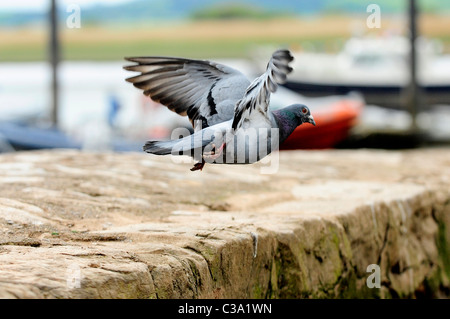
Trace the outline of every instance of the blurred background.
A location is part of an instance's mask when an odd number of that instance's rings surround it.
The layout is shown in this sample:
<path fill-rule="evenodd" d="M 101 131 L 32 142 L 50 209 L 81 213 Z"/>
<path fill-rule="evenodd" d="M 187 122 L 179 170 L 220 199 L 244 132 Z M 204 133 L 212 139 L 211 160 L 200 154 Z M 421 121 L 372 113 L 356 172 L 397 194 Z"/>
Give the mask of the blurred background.
<path fill-rule="evenodd" d="M 123 70 L 125 56 L 163 55 L 214 60 L 237 68 L 252 78 L 262 73 L 272 52 L 279 48 L 289 48 L 295 56 L 294 70 L 285 86 L 273 95 L 271 107 L 275 109 L 294 103 L 309 104 L 318 126 L 300 126 L 284 145 L 284 149 L 373 147 L 395 149 L 432 145 L 447 146 L 450 138 L 450 2 L 435 0 L 366 1 L 362 0 L 277 0 L 115 0 L 19 0 L 0 3 L 0 152 L 47 148 L 75 148 L 95 150 L 140 151 L 145 140 L 169 138 L 174 127 L 189 126 L 188 121 L 149 99 L 124 79 L 134 74 Z"/>

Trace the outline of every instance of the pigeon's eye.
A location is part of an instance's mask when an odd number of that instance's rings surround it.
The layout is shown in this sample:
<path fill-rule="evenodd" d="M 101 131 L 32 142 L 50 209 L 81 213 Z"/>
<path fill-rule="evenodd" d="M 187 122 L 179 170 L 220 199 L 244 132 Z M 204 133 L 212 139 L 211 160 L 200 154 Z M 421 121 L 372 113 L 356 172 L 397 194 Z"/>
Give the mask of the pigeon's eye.
<path fill-rule="evenodd" d="M 304 107 L 302 109 L 302 113 L 305 114 L 309 111 Z"/>

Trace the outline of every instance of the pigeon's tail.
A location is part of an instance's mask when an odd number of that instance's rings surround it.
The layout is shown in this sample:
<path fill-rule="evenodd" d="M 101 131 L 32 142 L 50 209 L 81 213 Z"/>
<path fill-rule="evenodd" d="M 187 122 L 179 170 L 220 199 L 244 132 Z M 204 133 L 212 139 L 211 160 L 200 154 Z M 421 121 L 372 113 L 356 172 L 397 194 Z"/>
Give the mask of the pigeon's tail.
<path fill-rule="evenodd" d="M 191 135 L 178 139 L 174 140 L 162 141 L 149 141 L 142 147 L 145 152 L 157 155 L 185 155 L 194 156 L 194 150 L 200 149 L 201 150 L 215 139 L 211 129 L 209 128 L 197 132 Z"/>
<path fill-rule="evenodd" d="M 143 147 L 143 151 L 153 154 L 158 155 L 168 155 L 172 153 L 173 146 L 174 146 L 176 141 L 147 141 Z"/>

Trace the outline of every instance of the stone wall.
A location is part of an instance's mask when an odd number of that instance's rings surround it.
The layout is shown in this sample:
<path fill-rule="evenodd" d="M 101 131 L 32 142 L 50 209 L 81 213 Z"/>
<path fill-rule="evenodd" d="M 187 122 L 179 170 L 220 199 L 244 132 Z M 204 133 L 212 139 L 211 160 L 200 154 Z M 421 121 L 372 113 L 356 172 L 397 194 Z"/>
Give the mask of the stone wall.
<path fill-rule="evenodd" d="M 202 172 L 190 172 L 191 163 L 174 164 L 170 158 L 139 154 L 87 153 L 75 151 L 39 151 L 0 155 L 0 298 L 283 298 L 444 297 L 450 294 L 450 149 L 427 149 L 410 151 L 340 150 L 281 152 L 277 174 L 261 175 L 262 165 L 207 165 Z M 379 265 L 380 288 L 366 286 L 368 277 L 376 273 L 367 270 L 369 265 Z"/>

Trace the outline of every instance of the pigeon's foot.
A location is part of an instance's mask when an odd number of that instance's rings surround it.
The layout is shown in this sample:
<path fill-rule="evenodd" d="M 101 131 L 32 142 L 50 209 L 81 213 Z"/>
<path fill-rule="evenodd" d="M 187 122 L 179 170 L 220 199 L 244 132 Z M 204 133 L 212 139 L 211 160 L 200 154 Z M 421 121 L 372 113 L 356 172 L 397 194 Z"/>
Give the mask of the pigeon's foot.
<path fill-rule="evenodd" d="M 199 162 L 195 164 L 194 165 L 190 170 L 192 171 L 196 171 L 198 170 L 202 171 L 203 168 L 205 164 L 205 162 L 203 159 L 202 162 Z"/>
<path fill-rule="evenodd" d="M 226 144 L 227 143 L 223 143 L 220 147 L 216 149 L 215 143 L 214 145 L 213 143 L 213 148 L 211 152 L 207 152 L 203 154 L 203 158 L 210 160 L 214 160 L 221 156 L 221 155 L 223 152 L 224 148 Z"/>

